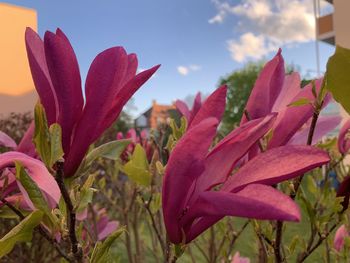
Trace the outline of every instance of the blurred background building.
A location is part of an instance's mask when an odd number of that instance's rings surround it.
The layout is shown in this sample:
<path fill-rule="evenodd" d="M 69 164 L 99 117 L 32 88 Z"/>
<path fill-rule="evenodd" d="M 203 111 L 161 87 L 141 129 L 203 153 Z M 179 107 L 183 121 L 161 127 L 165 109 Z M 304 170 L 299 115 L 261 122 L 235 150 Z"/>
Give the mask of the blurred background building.
<path fill-rule="evenodd" d="M 35 10 L 3 3 L 0 3 L 0 36 L 1 34 L 0 48 L 0 115 L 6 115 L 11 112 L 21 112 L 32 111 L 37 98 L 32 79 L 26 53 L 24 35 L 26 27 L 30 27 L 37 31 L 37 14 Z"/>
<path fill-rule="evenodd" d="M 317 21 L 316 26 L 317 39 L 328 43 L 334 45 L 339 45 L 346 48 L 350 48 L 350 33 L 349 29 L 350 25 L 350 14 L 349 16 L 350 8 L 350 0 L 328 0 L 326 1 L 333 5 L 333 8 L 331 12 L 324 14 L 320 13 L 322 2 L 327 0 L 315 0 L 315 9 L 316 17 Z"/>

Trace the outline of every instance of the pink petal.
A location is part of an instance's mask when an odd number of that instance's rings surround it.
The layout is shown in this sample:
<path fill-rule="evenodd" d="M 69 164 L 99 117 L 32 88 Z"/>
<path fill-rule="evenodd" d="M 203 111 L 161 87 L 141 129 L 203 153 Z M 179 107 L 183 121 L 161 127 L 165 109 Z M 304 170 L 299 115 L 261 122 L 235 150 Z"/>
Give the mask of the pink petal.
<path fill-rule="evenodd" d="M 272 112 L 278 112 L 282 110 L 287 107 L 290 103 L 292 98 L 293 98 L 300 92 L 301 88 L 301 81 L 299 73 L 295 72 L 294 72 L 289 75 L 286 75 L 284 81 L 281 91 L 274 104 L 272 110 Z"/>
<path fill-rule="evenodd" d="M 318 142 L 326 135 L 330 132 L 334 130 L 340 123 L 341 121 L 341 117 L 339 116 L 321 116 L 318 120 L 316 126 L 313 137 L 312 144 L 316 144 Z M 298 131 L 292 138 L 288 143 L 288 144 L 299 145 L 305 145 L 307 142 L 308 135 L 310 130 L 310 126 L 311 122 L 310 122 L 305 126 Z"/>
<path fill-rule="evenodd" d="M 346 227 L 343 223 L 337 230 L 335 234 L 334 241 L 333 245 L 335 249 L 339 252 L 343 249 L 345 242 L 345 238 L 349 236 L 349 235 L 346 229 Z"/>
<path fill-rule="evenodd" d="M 200 174 L 204 168 L 203 162 L 205 157 L 212 142 L 213 137 L 215 136 L 218 123 L 217 119 L 213 118 L 208 118 L 188 131 L 179 141 L 173 150 L 168 161 L 163 179 L 162 192 L 162 204 L 165 224 L 170 240 L 174 243 L 181 242 L 181 231 L 178 226 L 178 219 L 184 207 L 184 203 L 189 189 L 194 181 Z"/>
<path fill-rule="evenodd" d="M 284 62 L 283 58 L 281 54 L 281 50 L 280 48 L 275 57 L 271 60 L 265 65 L 256 81 L 247 103 L 246 109 L 252 119 L 263 117 L 270 113 L 275 102 L 277 98 L 281 91 L 283 84 L 285 75 Z M 244 114 L 241 123 L 245 123 L 247 120 Z"/>
<path fill-rule="evenodd" d="M 4 146 L 10 148 L 15 149 L 17 146 L 16 142 L 9 136 L 5 133 L 0 131 L 0 146 Z"/>
<path fill-rule="evenodd" d="M 299 176 L 313 169 L 329 162 L 329 155 L 324 151 L 311 146 L 295 146 L 290 145 L 272 149 L 258 155 L 247 163 L 235 174 L 228 179 L 221 190 L 228 191 L 237 191 L 249 184 L 258 183 L 270 185 Z"/>
<path fill-rule="evenodd" d="M 117 91 L 121 88 L 121 84 L 126 73 L 128 64 L 128 58 L 125 50 L 121 47 L 116 47 L 105 50 L 96 56 L 89 69 L 86 81 L 86 103 L 81 117 L 77 125 L 73 140 L 71 152 L 65 163 L 65 174 L 68 176 L 72 176 L 79 165 L 87 150 L 90 144 L 94 142 L 97 133 L 101 134 L 104 130 L 102 126 L 102 122 L 111 107 L 113 99 Z"/>
<path fill-rule="evenodd" d="M 225 182 L 238 160 L 247 153 L 251 146 L 255 144 L 260 138 L 266 134 L 268 130 L 272 127 L 273 123 L 276 118 L 276 113 L 267 117 L 258 119 L 248 122 L 237 128 L 228 135 L 212 149 L 206 158 L 205 170 L 203 173 L 198 179 L 196 183 L 196 193 L 209 189 L 215 185 Z"/>
<path fill-rule="evenodd" d="M 121 140 L 124 139 L 124 136 L 122 132 L 118 132 L 116 138 L 117 140 Z"/>
<path fill-rule="evenodd" d="M 349 204 L 350 190 L 350 176 L 348 175 L 347 175 L 340 184 L 340 185 L 337 191 L 337 197 L 344 197 L 344 199 L 342 203 L 341 203 L 343 207 L 343 211 L 344 211 L 348 208 Z"/>
<path fill-rule="evenodd" d="M 41 190 L 45 193 L 57 203 L 58 203 L 61 195 L 57 184 L 52 175 L 48 171 L 45 166 L 42 162 L 36 159 L 30 157 L 22 153 L 18 152 L 7 152 L 0 155 L 0 169 L 10 166 L 14 166 L 14 161 L 18 161 L 27 169 L 28 173 Z"/>
<path fill-rule="evenodd" d="M 340 153 L 344 154 L 348 152 L 350 148 L 350 140 L 346 138 L 348 137 L 346 136 L 350 128 L 350 119 L 345 122 L 345 123 L 341 128 L 339 133 L 338 142 L 338 149 Z"/>
<path fill-rule="evenodd" d="M 25 38 L 27 54 L 32 76 L 35 86 L 40 98 L 40 100 L 44 107 L 47 117 L 49 124 L 54 123 L 57 119 L 58 107 L 57 98 L 52 85 L 51 80 L 46 62 L 44 46 L 43 42 L 36 32 L 30 28 L 27 28 L 25 34 Z"/>
<path fill-rule="evenodd" d="M 225 110 L 226 102 L 226 97 L 227 89 L 226 85 L 223 85 L 212 93 L 205 101 L 200 108 L 191 122 L 189 128 L 193 127 L 199 123 L 203 120 L 210 117 L 214 117 L 220 122 Z"/>
<path fill-rule="evenodd" d="M 288 196 L 269 186 L 257 184 L 251 184 L 244 188 L 240 192 L 232 193 L 221 191 L 207 191 L 202 193 L 197 201 L 193 206 L 189 208 L 189 212 L 183 217 L 183 224 L 185 225 L 190 222 L 194 222 L 194 226 L 197 224 L 201 224 L 199 229 L 198 227 L 194 233 L 190 231 L 186 242 L 188 242 L 206 230 L 211 225 L 205 224 L 199 221 L 197 223 L 195 219 L 203 217 L 215 223 L 220 217 L 229 216 L 234 216 L 258 219 L 261 220 L 273 220 L 296 221 L 300 221 L 300 212 L 298 207 L 294 201 Z"/>
<path fill-rule="evenodd" d="M 157 65 L 153 67 L 138 74 L 118 91 L 115 96 L 113 103 L 101 127 L 109 127 L 115 120 L 118 117 L 124 106 L 131 98 L 135 93 L 146 81 L 150 79 L 155 72 L 159 69 L 160 65 Z M 101 135 L 97 134 L 97 138 Z"/>
<path fill-rule="evenodd" d="M 124 77 L 123 82 L 121 86 L 123 86 L 127 84 L 128 82 L 134 78 L 137 72 L 138 62 L 137 55 L 133 53 L 128 55 L 128 65 L 127 70 Z"/>
<path fill-rule="evenodd" d="M 59 109 L 58 122 L 62 128 L 62 143 L 64 151 L 66 155 L 69 153 L 71 141 L 71 135 L 76 124 L 82 112 L 84 101 L 82 93 L 81 81 L 78 63 L 73 49 L 68 39 L 60 29 L 57 29 L 56 34 L 47 31 L 44 38 L 45 56 L 51 79 L 57 98 Z"/>
<path fill-rule="evenodd" d="M 239 252 L 236 252 L 231 262 L 232 263 L 250 263 L 250 259 L 249 258 L 241 257 Z"/>
<path fill-rule="evenodd" d="M 36 152 L 35 146 L 33 142 L 33 138 L 35 129 L 35 125 L 34 121 L 32 121 L 28 129 L 22 138 L 17 148 L 16 147 L 16 151 L 24 153 L 31 157 L 35 158 L 38 156 Z"/>
<path fill-rule="evenodd" d="M 180 100 L 177 100 L 175 104 L 178 111 L 186 118 L 188 124 L 190 122 L 190 118 L 191 114 L 189 109 L 185 102 Z"/>
<path fill-rule="evenodd" d="M 129 129 L 126 135 L 126 139 L 132 139 L 130 140 L 134 143 L 137 143 L 137 137 L 136 130 L 132 128 L 130 129 Z"/>
<path fill-rule="evenodd" d="M 295 134 L 312 116 L 314 111 L 312 105 L 305 105 L 301 106 L 291 106 L 279 113 L 277 120 L 276 120 L 272 139 L 269 141 L 268 148 L 271 148 L 281 146 L 287 144 L 288 142 Z M 312 86 L 313 85 L 309 84 L 298 93 L 298 94 L 292 101 L 296 101 L 301 98 L 307 98 L 314 102 L 314 97 L 312 93 Z M 319 92 L 322 83 L 322 79 L 316 80 L 316 90 Z M 324 108 L 330 100 L 330 96 L 327 96 L 323 105 Z"/>
<path fill-rule="evenodd" d="M 202 103 L 201 94 L 199 91 L 196 95 L 194 100 L 193 103 L 191 111 L 190 119 L 188 124 L 188 128 L 189 127 L 192 121 L 202 106 Z"/>
<path fill-rule="evenodd" d="M 110 221 L 103 227 L 105 228 L 99 229 L 98 236 L 98 240 L 102 240 L 106 238 L 106 237 L 112 233 L 118 228 L 119 224 L 119 222 L 117 221 Z"/>

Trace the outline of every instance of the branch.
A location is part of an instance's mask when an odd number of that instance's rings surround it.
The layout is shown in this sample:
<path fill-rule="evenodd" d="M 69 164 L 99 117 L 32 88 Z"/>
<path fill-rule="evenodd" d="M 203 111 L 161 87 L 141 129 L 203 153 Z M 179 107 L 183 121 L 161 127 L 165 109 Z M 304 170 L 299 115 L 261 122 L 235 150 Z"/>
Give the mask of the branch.
<path fill-rule="evenodd" d="M 73 254 L 77 262 L 82 262 L 83 257 L 83 253 L 77 238 L 75 230 L 76 220 L 76 216 L 72 202 L 69 195 L 68 191 L 65 186 L 63 178 L 64 176 L 64 162 L 60 160 L 56 162 L 56 176 L 55 178 L 58 185 L 67 208 L 67 214 L 69 231 L 69 235 L 71 246 L 71 251 Z"/>
<path fill-rule="evenodd" d="M 74 262 L 62 249 L 59 245 L 55 239 L 51 238 L 44 228 L 40 225 L 36 227 L 35 230 L 36 231 L 41 234 L 44 238 L 52 244 L 61 257 L 65 258 L 68 262 Z M 4 198 L 1 198 L 1 202 L 3 203 L 9 208 L 10 208 L 22 221 L 25 217 L 20 210 L 19 210 L 10 203 Z"/>

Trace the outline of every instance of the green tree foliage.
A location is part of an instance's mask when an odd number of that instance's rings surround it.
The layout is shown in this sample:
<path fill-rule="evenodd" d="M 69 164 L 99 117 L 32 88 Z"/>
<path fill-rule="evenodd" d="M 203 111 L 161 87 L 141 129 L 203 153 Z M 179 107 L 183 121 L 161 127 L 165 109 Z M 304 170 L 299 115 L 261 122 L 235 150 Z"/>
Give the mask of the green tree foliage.
<path fill-rule="evenodd" d="M 239 124 L 242 115 L 248 98 L 256 80 L 264 64 L 261 60 L 260 62 L 252 62 L 247 64 L 241 69 L 237 70 L 230 74 L 225 77 L 223 77 L 219 80 L 220 85 L 226 84 L 228 88 L 226 109 L 224 115 L 222 122 L 221 131 L 225 134 L 232 130 L 235 126 Z"/>

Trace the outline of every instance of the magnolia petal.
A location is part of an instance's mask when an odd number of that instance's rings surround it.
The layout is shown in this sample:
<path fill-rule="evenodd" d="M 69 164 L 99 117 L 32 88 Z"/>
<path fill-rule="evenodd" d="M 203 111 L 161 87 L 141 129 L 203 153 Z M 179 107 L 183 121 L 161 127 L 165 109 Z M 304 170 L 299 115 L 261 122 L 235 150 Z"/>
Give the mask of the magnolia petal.
<path fill-rule="evenodd" d="M 109 221 L 104 227 L 100 229 L 99 227 L 98 232 L 98 240 L 102 240 L 104 239 L 112 233 L 118 228 L 119 224 L 119 222 L 117 221 Z"/>
<path fill-rule="evenodd" d="M 187 243 L 191 241 L 225 216 L 235 216 L 265 220 L 300 221 L 300 212 L 298 207 L 294 201 L 288 196 L 269 186 L 257 184 L 251 184 L 240 191 L 236 193 L 232 193 L 220 191 L 207 191 L 202 193 L 195 204 L 189 208 L 189 212 L 183 217 L 183 225 L 192 225 L 187 233 L 186 240 Z"/>
<path fill-rule="evenodd" d="M 91 65 L 88 72 L 85 86 L 86 90 L 86 103 L 81 117 L 76 127 L 72 145 L 71 154 L 66 158 L 65 167 L 65 172 L 66 176 L 72 176 L 76 170 L 90 145 L 97 138 L 96 133 L 101 134 L 104 130 L 101 123 L 111 108 L 113 100 L 117 92 L 120 87 L 127 70 L 128 62 L 128 57 L 123 47 L 113 47 L 102 52 L 96 56 Z"/>
<path fill-rule="evenodd" d="M 225 182 L 238 160 L 245 155 L 250 148 L 263 136 L 267 133 L 268 130 L 272 127 L 273 123 L 276 118 L 276 113 L 263 118 L 257 119 L 246 123 L 237 128 L 228 135 L 212 149 L 206 158 L 205 170 L 198 179 L 196 183 L 196 193 L 207 190 L 216 185 Z"/>
<path fill-rule="evenodd" d="M 177 100 L 175 104 L 178 111 L 186 118 L 187 122 L 188 123 L 189 123 L 191 114 L 189 109 L 185 102 L 181 101 L 182 100 Z"/>
<path fill-rule="evenodd" d="M 37 155 L 34 143 L 33 142 L 33 138 L 35 129 L 35 125 L 34 121 L 32 121 L 28 129 L 22 138 L 17 148 L 16 147 L 16 151 L 24 153 L 33 158 L 37 157 Z"/>
<path fill-rule="evenodd" d="M 48 31 L 46 32 L 44 37 L 45 53 L 46 60 L 52 82 L 57 98 L 59 109 L 58 122 L 62 128 L 62 145 L 66 155 L 69 153 L 72 134 L 74 127 L 81 115 L 84 102 L 82 91 L 79 67 L 74 51 L 68 39 L 60 29 L 57 29 L 56 34 Z"/>
<path fill-rule="evenodd" d="M 250 259 L 245 257 L 241 257 L 239 252 L 236 252 L 231 262 L 232 263 L 250 263 Z"/>
<path fill-rule="evenodd" d="M 0 155 L 0 169 L 2 169 L 9 166 L 13 166 L 15 161 L 19 161 L 27 170 L 28 174 L 30 175 L 33 180 L 44 193 L 51 198 L 58 204 L 61 194 L 58 186 L 53 176 L 49 173 L 44 164 L 40 161 L 36 159 L 30 157 L 25 154 L 18 152 L 7 152 Z"/>
<path fill-rule="evenodd" d="M 189 126 L 189 128 L 193 127 L 199 123 L 203 120 L 210 117 L 215 117 L 220 122 L 224 113 L 226 104 L 226 100 L 227 86 L 223 85 L 213 92 L 205 101 L 201 106 L 197 113 L 195 115 Z"/>
<path fill-rule="evenodd" d="M 268 148 L 272 148 L 284 145 L 288 143 L 288 142 L 295 134 L 312 116 L 314 111 L 313 106 L 308 104 L 309 105 L 297 106 L 291 106 L 280 112 L 276 121 L 275 126 L 273 130 L 273 135 L 270 141 L 269 140 Z M 314 101 L 314 96 L 312 93 L 312 86 L 313 85 L 309 84 L 299 92 L 297 96 L 292 100 L 292 102 L 296 101 L 301 98 L 306 98 L 310 100 L 310 101 Z M 321 90 L 322 79 L 318 79 L 315 84 L 317 92 Z M 328 104 L 331 96 L 327 95 L 323 104 L 323 108 Z"/>
<path fill-rule="evenodd" d="M 281 50 L 280 48 L 275 57 L 267 63 L 262 70 L 256 81 L 247 103 L 246 109 L 252 119 L 263 117 L 270 113 L 273 106 L 277 98 L 281 91 L 283 85 L 285 74 L 284 64 L 284 60 L 281 54 Z M 245 115 L 243 115 L 241 123 L 244 123 L 248 121 Z"/>
<path fill-rule="evenodd" d="M 270 185 L 299 176 L 313 169 L 329 162 L 330 158 L 326 152 L 311 146 L 297 146 L 289 145 L 272 149 L 258 155 L 247 163 L 235 174 L 228 179 L 223 186 L 222 190 L 224 191 L 233 192 L 238 191 L 249 184 L 258 183 Z"/>
<path fill-rule="evenodd" d="M 124 77 L 123 82 L 121 86 L 123 86 L 129 82 L 135 76 L 137 72 L 138 62 L 137 55 L 133 53 L 128 55 L 128 65 L 127 70 Z"/>
<path fill-rule="evenodd" d="M 335 234 L 333 245 L 333 246 L 339 253 L 342 250 L 345 244 L 345 238 L 349 236 L 349 234 L 347 230 L 346 231 L 346 227 L 343 223 L 337 230 Z"/>
<path fill-rule="evenodd" d="M 339 116 L 321 116 L 317 121 L 312 141 L 312 145 L 316 144 L 317 142 L 321 140 L 323 136 L 327 135 L 328 133 L 332 131 L 339 125 L 341 121 L 341 117 Z M 288 144 L 299 145 L 305 145 L 307 142 L 308 135 L 310 130 L 310 127 L 311 123 L 308 123 L 308 124 L 297 132 L 288 143 Z"/>
<path fill-rule="evenodd" d="M 301 88 L 301 80 L 300 75 L 298 72 L 294 72 L 289 75 L 286 75 L 284 81 L 281 91 L 276 100 L 272 108 L 272 112 L 278 112 L 282 110 L 288 106 L 291 102 L 292 97 L 293 98 L 300 92 Z"/>
<path fill-rule="evenodd" d="M 165 174 L 163 178 L 162 193 L 162 203 L 164 220 L 170 240 L 174 243 L 181 242 L 182 237 L 180 229 L 178 225 L 178 221 L 184 207 L 184 203 L 189 189 L 194 181 L 204 169 L 203 164 L 204 159 L 212 142 L 213 137 L 215 136 L 218 123 L 217 119 L 213 118 L 208 118 L 188 131 L 179 141 L 173 150 L 166 167 Z"/>
<path fill-rule="evenodd" d="M 342 204 L 343 208 L 342 212 L 343 211 L 344 211 L 348 208 L 349 204 L 350 190 L 350 177 L 349 175 L 345 177 L 341 183 L 338 190 L 337 191 L 337 197 L 344 197 L 344 199 L 341 204 Z"/>
<path fill-rule="evenodd" d="M 338 149 L 340 153 L 344 154 L 348 152 L 350 148 L 350 140 L 349 140 L 346 135 L 350 129 L 350 119 L 345 122 L 345 123 L 341 128 L 339 133 L 338 142 Z"/>
<path fill-rule="evenodd" d="M 159 69 L 160 65 L 157 65 L 147 70 L 143 71 L 138 74 L 126 84 L 118 91 L 111 107 L 103 123 L 102 127 L 104 127 L 103 130 L 109 127 L 116 119 L 118 117 L 124 106 L 141 86 L 152 77 L 155 72 Z M 101 135 L 98 133 L 96 139 Z"/>
<path fill-rule="evenodd" d="M 116 91 L 116 95 L 108 111 L 103 120 L 102 124 L 96 132 L 94 138 L 94 140 L 98 138 L 106 128 L 110 127 L 110 126 L 117 118 L 122 110 L 124 106 L 131 98 L 138 89 L 157 71 L 160 65 L 158 65 L 153 67 L 138 74 L 126 84 L 118 90 Z"/>
<path fill-rule="evenodd" d="M 56 122 L 57 118 L 58 108 L 57 98 L 51 82 L 51 80 L 48 68 L 46 62 L 44 46 L 43 42 L 36 32 L 32 28 L 27 28 L 25 34 L 25 39 L 27 54 L 33 80 L 41 102 L 44 106 L 48 121 L 50 124 Z"/>
<path fill-rule="evenodd" d="M 31 211 L 32 209 L 33 208 L 29 207 L 26 201 L 21 193 L 17 193 L 19 194 L 16 194 L 6 197 L 6 201 L 11 204 L 24 210 Z M 0 201 L 0 207 L 1 207 L 6 204 Z"/>
<path fill-rule="evenodd" d="M 205 216 L 195 220 L 191 226 L 191 224 L 188 226 L 186 227 L 185 225 L 184 229 L 186 229 L 186 243 L 189 243 L 197 237 L 202 233 L 215 224 L 223 218 L 223 216 Z"/>
<path fill-rule="evenodd" d="M 194 100 L 193 103 L 191 111 L 190 120 L 189 119 L 188 127 L 189 127 L 192 121 L 200 109 L 202 105 L 201 93 L 199 91 L 196 95 Z"/>
<path fill-rule="evenodd" d="M 16 142 L 9 136 L 5 133 L 1 131 L 0 132 L 0 146 L 4 146 L 10 148 L 15 149 L 17 146 Z"/>
<path fill-rule="evenodd" d="M 280 192 L 273 187 L 259 184 L 250 184 L 238 192 L 234 193 L 219 191 L 207 191 L 202 193 L 193 207 L 189 208 L 189 213 L 184 216 L 184 221 L 188 221 L 197 218 L 205 216 L 235 216 L 251 218 L 262 220 L 275 220 L 298 221 L 300 220 L 300 212 L 298 207 L 294 201 L 288 196 Z"/>

